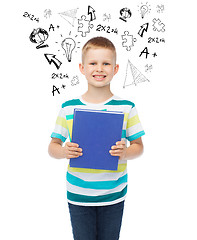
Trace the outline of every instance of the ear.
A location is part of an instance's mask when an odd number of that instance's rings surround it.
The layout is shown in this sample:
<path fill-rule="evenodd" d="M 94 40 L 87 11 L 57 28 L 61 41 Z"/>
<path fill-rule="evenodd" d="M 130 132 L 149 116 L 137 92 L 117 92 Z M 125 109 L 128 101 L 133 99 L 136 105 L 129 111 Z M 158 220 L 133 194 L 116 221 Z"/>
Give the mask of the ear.
<path fill-rule="evenodd" d="M 84 66 L 81 62 L 79 65 L 79 69 L 82 74 L 85 75 L 84 70 Z"/>
<path fill-rule="evenodd" d="M 119 68 L 119 64 L 116 64 L 114 68 L 114 75 L 118 72 Z"/>

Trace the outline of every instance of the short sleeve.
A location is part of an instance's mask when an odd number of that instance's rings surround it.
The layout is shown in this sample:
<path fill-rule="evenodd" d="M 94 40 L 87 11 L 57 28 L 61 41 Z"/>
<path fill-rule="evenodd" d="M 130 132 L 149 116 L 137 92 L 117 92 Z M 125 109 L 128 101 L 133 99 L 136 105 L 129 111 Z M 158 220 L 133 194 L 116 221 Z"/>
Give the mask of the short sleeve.
<path fill-rule="evenodd" d="M 51 135 L 51 138 L 57 138 L 61 139 L 62 142 L 65 142 L 69 135 L 68 130 L 66 116 L 65 109 L 63 108 L 62 107 L 59 113 L 56 121 L 54 130 Z"/>
<path fill-rule="evenodd" d="M 139 118 L 135 105 L 130 109 L 130 110 L 127 121 L 126 130 L 126 139 L 130 141 L 137 140 L 135 139 L 139 138 L 145 134 L 144 130 L 143 129 L 140 121 Z"/>

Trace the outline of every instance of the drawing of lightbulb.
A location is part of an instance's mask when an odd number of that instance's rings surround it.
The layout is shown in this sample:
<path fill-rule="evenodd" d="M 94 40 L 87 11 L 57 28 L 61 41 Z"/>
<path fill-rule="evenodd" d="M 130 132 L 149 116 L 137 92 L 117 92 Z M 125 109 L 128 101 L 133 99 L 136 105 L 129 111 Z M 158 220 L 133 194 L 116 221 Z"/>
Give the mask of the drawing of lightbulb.
<path fill-rule="evenodd" d="M 142 5 L 140 8 L 141 16 L 143 19 L 145 15 L 148 11 L 148 6 L 147 5 Z"/>
<path fill-rule="evenodd" d="M 68 62 L 71 62 L 72 57 L 72 53 L 76 45 L 75 41 L 71 38 L 67 38 L 63 40 L 61 45 L 64 50 L 66 54 L 66 59 L 67 57 Z"/>

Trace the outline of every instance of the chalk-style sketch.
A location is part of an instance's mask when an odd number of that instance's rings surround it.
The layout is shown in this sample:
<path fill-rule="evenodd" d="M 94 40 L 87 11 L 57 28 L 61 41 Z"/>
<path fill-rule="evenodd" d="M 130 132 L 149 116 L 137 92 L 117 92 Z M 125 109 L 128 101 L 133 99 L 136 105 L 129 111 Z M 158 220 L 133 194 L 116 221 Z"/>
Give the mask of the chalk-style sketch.
<path fill-rule="evenodd" d="M 116 28 L 112 28 L 109 26 L 104 26 L 100 24 L 98 24 L 96 28 L 96 31 L 104 31 L 108 33 L 114 33 L 118 34 L 118 29 Z"/>
<path fill-rule="evenodd" d="M 46 19 L 51 17 L 52 15 L 52 11 L 49 9 L 45 9 L 44 14 L 44 16 Z"/>
<path fill-rule="evenodd" d="M 44 54 L 45 57 L 50 65 L 53 63 L 57 69 L 59 69 L 62 63 L 63 62 L 59 62 L 61 61 L 57 59 L 55 54 Z"/>
<path fill-rule="evenodd" d="M 146 23 L 140 26 L 141 27 L 138 33 L 142 38 L 143 36 L 145 31 L 146 33 L 148 30 L 149 23 Z"/>
<path fill-rule="evenodd" d="M 152 55 L 154 56 L 152 57 L 156 57 L 157 55 L 157 53 L 155 51 Z"/>
<path fill-rule="evenodd" d="M 152 64 L 146 64 L 145 67 L 145 72 L 151 72 L 151 71 L 153 68 Z"/>
<path fill-rule="evenodd" d="M 90 21 L 92 21 L 96 19 L 95 10 L 90 6 L 88 6 L 88 15 L 90 15 Z"/>
<path fill-rule="evenodd" d="M 69 61 L 67 62 L 71 62 L 72 57 L 72 53 L 76 46 L 76 43 L 72 38 L 68 37 L 70 38 L 66 38 L 62 41 L 61 45 L 65 52 L 67 60 Z"/>
<path fill-rule="evenodd" d="M 148 43 L 165 43 L 165 39 L 164 38 L 154 37 L 149 37 L 148 39 Z"/>
<path fill-rule="evenodd" d="M 126 70 L 126 74 L 124 83 L 123 88 L 127 87 L 128 86 L 133 85 L 137 86 L 138 83 L 147 82 L 145 81 L 150 82 L 134 65 L 130 62 L 130 61 L 129 59 L 127 65 Z M 133 82 L 130 77 L 129 79 L 128 77 L 128 71 L 130 68 L 132 76 L 133 78 Z"/>
<path fill-rule="evenodd" d="M 89 20 L 86 20 L 86 16 L 84 15 L 82 15 L 80 20 L 79 18 L 78 21 L 78 32 L 81 32 L 81 36 L 84 37 L 86 37 L 86 34 L 90 32 L 90 28 L 91 30 L 94 26 L 92 23 L 91 25 Z"/>
<path fill-rule="evenodd" d="M 159 13 L 163 13 L 164 9 L 164 5 L 162 3 L 161 5 L 157 5 L 157 12 Z"/>
<path fill-rule="evenodd" d="M 156 19 L 155 17 L 153 20 L 153 29 L 154 31 L 163 32 L 165 31 L 165 24 L 163 24 L 159 18 Z"/>
<path fill-rule="evenodd" d="M 146 57 L 147 60 L 148 54 L 150 54 L 147 47 L 146 46 L 140 54 L 139 57 L 141 57 L 143 53 L 144 55 L 145 53 Z"/>
<path fill-rule="evenodd" d="M 107 13 L 103 14 L 103 21 L 109 20 L 108 21 L 108 23 L 111 18 L 111 14 L 105 14 Z"/>
<path fill-rule="evenodd" d="M 58 88 L 54 85 L 53 84 L 53 88 L 52 93 L 54 97 L 55 93 L 56 91 L 59 95 L 60 93 L 59 88 Z"/>
<path fill-rule="evenodd" d="M 123 40 L 125 41 L 122 42 L 122 46 L 126 48 L 127 52 L 128 50 L 129 52 L 134 45 L 134 41 L 135 42 L 138 40 L 132 36 L 134 35 L 129 35 L 129 33 L 130 32 L 126 31 L 125 30 L 124 35 L 121 35 L 122 39 Z"/>
<path fill-rule="evenodd" d="M 74 21 L 75 23 L 78 8 L 74 9 L 68 10 L 67 11 L 59 13 L 60 16 L 64 19 L 70 24 L 74 27 Z"/>
<path fill-rule="evenodd" d="M 125 22 L 127 22 L 127 18 L 130 18 L 132 15 L 131 10 L 127 8 L 122 8 L 120 11 L 120 15 L 122 16 L 118 18 L 122 20 Z"/>
<path fill-rule="evenodd" d="M 74 86 L 78 84 L 79 84 L 79 80 L 78 76 L 74 76 L 71 81 L 71 85 Z"/>
<path fill-rule="evenodd" d="M 139 8 L 140 13 L 142 18 L 142 20 L 145 16 L 146 14 L 147 16 L 148 12 L 149 14 L 151 9 L 149 4 L 148 3 L 147 1 L 146 4 L 143 4 L 142 2 L 142 4 Z"/>
<path fill-rule="evenodd" d="M 39 18 L 34 16 L 34 15 L 27 12 L 24 12 L 23 17 L 28 18 L 33 21 L 39 22 Z"/>
<path fill-rule="evenodd" d="M 36 47 L 37 49 L 41 48 L 48 47 L 47 43 L 46 45 L 43 45 L 46 40 L 47 40 L 49 36 L 48 32 L 45 29 L 39 28 L 35 29 L 34 29 L 30 35 L 29 38 L 32 43 L 40 44 Z"/>

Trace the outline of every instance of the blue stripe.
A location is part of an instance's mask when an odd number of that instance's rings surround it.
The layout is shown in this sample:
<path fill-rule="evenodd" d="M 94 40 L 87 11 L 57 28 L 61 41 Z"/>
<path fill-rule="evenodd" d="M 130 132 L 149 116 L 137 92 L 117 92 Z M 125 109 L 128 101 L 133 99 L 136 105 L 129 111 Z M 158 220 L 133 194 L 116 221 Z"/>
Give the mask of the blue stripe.
<path fill-rule="evenodd" d="M 63 141 L 61 142 L 65 142 L 66 140 L 67 139 L 60 134 L 52 132 L 54 133 L 51 134 L 51 138 L 57 138 L 61 140 Z"/>
<path fill-rule="evenodd" d="M 80 187 L 90 189 L 111 189 L 115 188 L 121 184 L 127 182 L 127 174 L 123 176 L 117 180 L 109 181 L 85 181 L 75 176 L 74 176 L 68 172 L 67 173 L 67 181 L 71 184 Z"/>
<path fill-rule="evenodd" d="M 115 99 L 112 100 L 105 104 L 103 105 L 128 105 L 134 107 L 135 107 L 135 104 L 133 102 L 126 100 L 113 100 Z"/>
<path fill-rule="evenodd" d="M 131 141 L 135 140 L 139 138 L 144 135 L 145 135 L 145 132 L 143 131 L 141 131 L 131 136 L 127 137 L 128 140 Z"/>
<path fill-rule="evenodd" d="M 96 203 L 101 202 L 109 202 L 114 201 L 121 198 L 125 196 L 127 192 L 127 185 L 122 191 L 114 193 L 98 196 L 89 196 L 77 194 L 72 193 L 68 191 L 67 192 L 67 196 L 68 200 L 76 202 Z"/>
<path fill-rule="evenodd" d="M 126 138 L 126 130 L 122 130 L 122 138 Z"/>
<path fill-rule="evenodd" d="M 82 105 L 86 105 L 84 104 L 78 99 L 74 99 L 72 100 L 66 101 L 66 102 L 62 104 L 62 108 L 69 106 Z"/>

